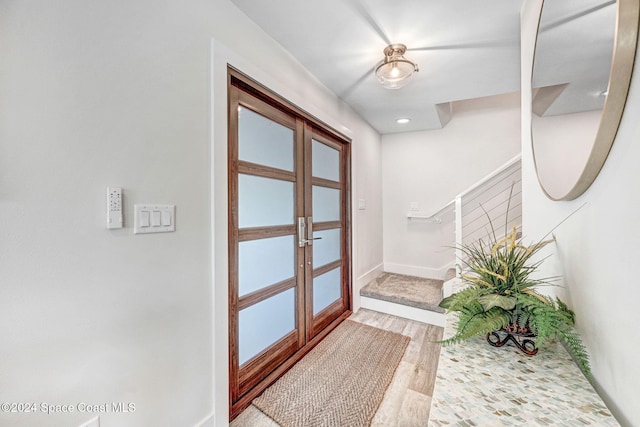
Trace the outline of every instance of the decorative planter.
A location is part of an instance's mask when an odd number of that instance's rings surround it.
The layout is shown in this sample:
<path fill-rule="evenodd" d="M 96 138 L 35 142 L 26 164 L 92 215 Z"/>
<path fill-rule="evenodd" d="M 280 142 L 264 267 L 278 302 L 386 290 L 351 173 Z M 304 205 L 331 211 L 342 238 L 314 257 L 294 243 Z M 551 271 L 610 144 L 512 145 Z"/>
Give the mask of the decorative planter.
<path fill-rule="evenodd" d="M 502 347 L 511 340 L 519 350 L 528 355 L 532 356 L 537 354 L 538 350 L 534 340 L 530 339 L 536 336 L 529 328 L 528 324 L 523 327 L 516 324 L 510 326 L 506 326 L 499 330 L 487 333 L 486 338 L 489 344 L 495 347 Z"/>

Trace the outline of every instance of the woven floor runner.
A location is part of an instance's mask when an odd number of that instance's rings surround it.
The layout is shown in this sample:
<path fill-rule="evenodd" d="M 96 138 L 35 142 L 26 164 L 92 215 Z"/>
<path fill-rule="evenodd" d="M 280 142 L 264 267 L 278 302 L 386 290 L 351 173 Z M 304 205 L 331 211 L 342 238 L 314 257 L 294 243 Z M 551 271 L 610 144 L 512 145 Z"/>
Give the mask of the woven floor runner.
<path fill-rule="evenodd" d="M 333 331 L 297 364 L 260 396 L 252 401 L 254 405 L 283 427 L 335 427 L 339 426 L 360 427 L 369 426 L 410 340 L 406 336 L 372 327 L 354 321 L 346 320 Z"/>

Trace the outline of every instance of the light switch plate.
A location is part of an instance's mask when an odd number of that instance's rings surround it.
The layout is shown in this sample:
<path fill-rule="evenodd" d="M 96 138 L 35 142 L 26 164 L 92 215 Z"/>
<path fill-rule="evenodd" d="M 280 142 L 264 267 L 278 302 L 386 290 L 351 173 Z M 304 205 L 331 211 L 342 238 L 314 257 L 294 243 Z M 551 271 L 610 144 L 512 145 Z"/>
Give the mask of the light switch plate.
<path fill-rule="evenodd" d="M 141 204 L 136 204 L 134 207 L 134 234 L 147 234 L 154 233 L 171 232 L 175 231 L 175 205 Z"/>

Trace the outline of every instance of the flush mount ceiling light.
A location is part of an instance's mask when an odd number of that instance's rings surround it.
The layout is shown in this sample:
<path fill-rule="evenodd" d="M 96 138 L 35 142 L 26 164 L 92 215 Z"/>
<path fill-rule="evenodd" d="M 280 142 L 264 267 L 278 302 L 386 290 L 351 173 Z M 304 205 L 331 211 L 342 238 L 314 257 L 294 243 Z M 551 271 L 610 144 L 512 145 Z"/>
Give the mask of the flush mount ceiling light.
<path fill-rule="evenodd" d="M 375 68 L 375 74 L 379 82 L 387 89 L 397 89 L 403 87 L 409 80 L 413 73 L 418 71 L 418 66 L 411 60 L 403 56 L 407 49 L 405 45 L 401 44 L 391 44 L 384 49 L 385 59 Z"/>

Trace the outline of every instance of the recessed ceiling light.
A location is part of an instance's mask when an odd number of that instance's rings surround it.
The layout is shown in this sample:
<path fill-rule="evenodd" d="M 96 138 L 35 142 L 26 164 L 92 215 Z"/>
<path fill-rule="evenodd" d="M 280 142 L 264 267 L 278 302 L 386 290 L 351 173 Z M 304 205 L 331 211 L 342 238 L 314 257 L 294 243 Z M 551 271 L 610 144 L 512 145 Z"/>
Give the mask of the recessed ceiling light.
<path fill-rule="evenodd" d="M 410 122 L 412 120 L 409 118 L 399 118 L 395 121 L 399 124 L 405 124 Z"/>

